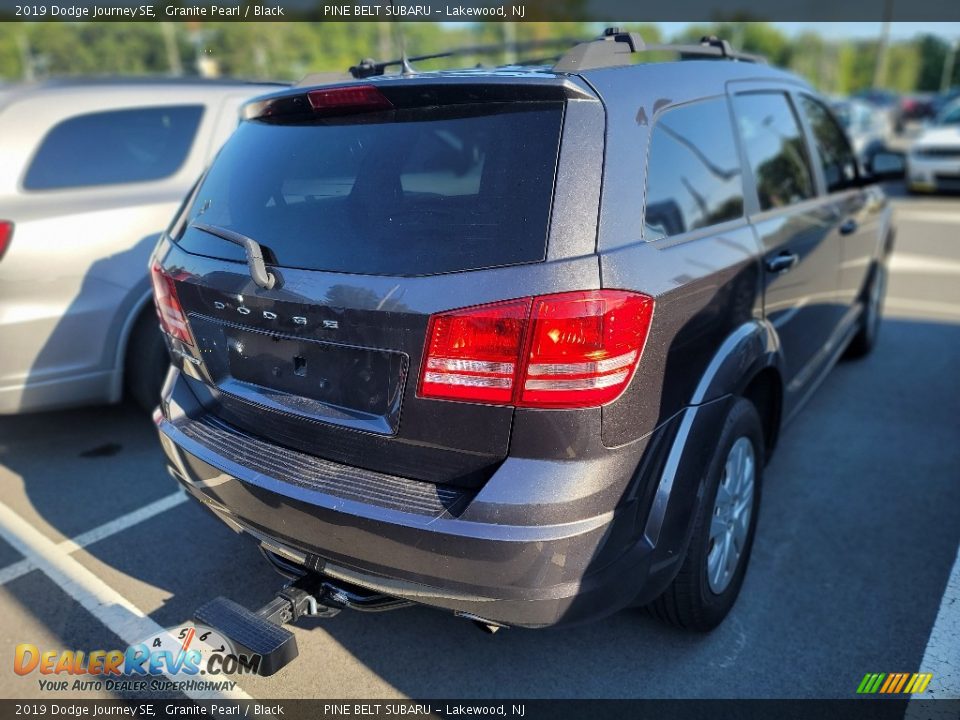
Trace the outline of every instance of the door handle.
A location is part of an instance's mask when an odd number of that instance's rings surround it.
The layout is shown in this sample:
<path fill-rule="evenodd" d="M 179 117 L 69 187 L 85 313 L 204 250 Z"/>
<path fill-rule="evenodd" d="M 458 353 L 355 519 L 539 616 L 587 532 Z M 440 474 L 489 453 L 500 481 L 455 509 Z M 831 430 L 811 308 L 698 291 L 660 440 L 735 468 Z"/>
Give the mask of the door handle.
<path fill-rule="evenodd" d="M 856 220 L 852 218 L 850 218 L 840 225 L 839 230 L 840 234 L 844 235 L 848 235 L 856 232 L 858 228 L 858 224 Z"/>
<path fill-rule="evenodd" d="M 776 274 L 782 274 L 793 268 L 799 261 L 799 256 L 789 251 L 784 251 L 772 258 L 766 260 L 766 269 L 770 272 Z"/>

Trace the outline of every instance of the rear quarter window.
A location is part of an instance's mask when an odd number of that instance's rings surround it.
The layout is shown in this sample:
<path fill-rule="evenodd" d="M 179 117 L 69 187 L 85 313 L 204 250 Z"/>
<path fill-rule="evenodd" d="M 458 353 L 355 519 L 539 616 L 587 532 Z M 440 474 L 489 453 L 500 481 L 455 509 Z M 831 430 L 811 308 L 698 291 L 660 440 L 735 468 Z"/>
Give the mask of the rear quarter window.
<path fill-rule="evenodd" d="M 153 181 L 169 177 L 178 171 L 185 161 L 192 146 L 204 109 L 203 105 L 184 105 L 113 110 L 73 116 L 55 125 L 44 137 L 25 174 L 23 184 L 25 190 L 34 191 Z"/>
<path fill-rule="evenodd" d="M 285 125 L 255 120 L 243 122 L 225 146 L 196 194 L 177 242 L 188 252 L 228 259 L 242 258 L 235 246 L 190 226 L 194 222 L 223 227 L 255 239 L 271 253 L 278 266 L 359 274 L 426 275 L 539 261 L 545 258 L 563 112 L 562 102 L 534 102 L 404 110 L 375 117 L 361 116 Z"/>
<path fill-rule="evenodd" d="M 743 213 L 743 191 L 741 167 L 726 98 L 716 98 L 668 110 L 656 119 L 651 136 L 647 174 L 645 223 L 644 236 L 649 239 L 678 234 L 741 217 Z"/>

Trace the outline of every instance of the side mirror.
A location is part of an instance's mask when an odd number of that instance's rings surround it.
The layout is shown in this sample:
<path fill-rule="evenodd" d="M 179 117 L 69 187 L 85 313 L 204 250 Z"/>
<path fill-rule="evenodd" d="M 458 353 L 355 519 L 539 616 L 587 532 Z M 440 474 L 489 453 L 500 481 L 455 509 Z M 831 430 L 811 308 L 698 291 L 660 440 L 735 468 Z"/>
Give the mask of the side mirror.
<path fill-rule="evenodd" d="M 881 181 L 886 180 L 901 179 L 905 177 L 906 169 L 905 160 L 902 154 L 884 150 L 876 153 L 870 158 L 866 168 L 869 174 L 869 181 Z"/>

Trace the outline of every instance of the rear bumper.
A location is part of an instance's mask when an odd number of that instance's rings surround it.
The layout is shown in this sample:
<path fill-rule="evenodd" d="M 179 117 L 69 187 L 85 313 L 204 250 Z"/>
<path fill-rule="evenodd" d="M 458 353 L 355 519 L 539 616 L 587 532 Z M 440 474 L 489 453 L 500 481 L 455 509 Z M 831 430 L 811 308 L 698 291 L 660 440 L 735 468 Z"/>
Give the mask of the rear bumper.
<path fill-rule="evenodd" d="M 567 461 L 507 458 L 480 492 L 463 492 L 311 459 L 204 418 L 186 384 L 172 375 L 156 421 L 172 473 L 187 490 L 233 528 L 252 534 L 263 546 L 306 566 L 371 590 L 507 625 L 535 627 L 588 620 L 619 610 L 634 601 L 654 598 L 674 577 L 688 539 L 702 473 L 692 469 L 702 453 L 670 453 L 682 428 L 686 438 L 693 427 L 707 428 L 712 404 L 686 410 L 637 443 L 610 452 L 609 457 Z M 531 494 L 528 514 L 524 512 L 522 490 L 503 500 L 503 487 L 540 488 L 606 472 L 605 482 L 621 487 L 620 502 L 605 506 L 590 495 L 546 507 Z M 665 465 L 675 472 L 666 497 L 654 499 Z M 650 507 L 658 507 L 657 538 L 648 537 Z M 690 422 L 698 413 L 703 422 Z"/>

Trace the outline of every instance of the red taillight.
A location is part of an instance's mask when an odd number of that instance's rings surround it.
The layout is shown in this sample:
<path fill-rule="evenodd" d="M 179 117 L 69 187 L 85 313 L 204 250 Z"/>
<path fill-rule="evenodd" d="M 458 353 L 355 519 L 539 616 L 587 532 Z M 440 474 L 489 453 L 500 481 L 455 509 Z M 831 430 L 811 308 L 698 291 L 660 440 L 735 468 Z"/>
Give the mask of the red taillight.
<path fill-rule="evenodd" d="M 312 109 L 317 113 L 330 114 L 341 114 L 359 112 L 370 112 L 388 110 L 393 109 L 393 104 L 376 88 L 370 85 L 358 85 L 314 90 L 307 93 L 307 98 Z"/>
<path fill-rule="evenodd" d="M 2 259 L 9 245 L 12 238 L 14 225 L 9 221 L 0 221 L 0 259 Z"/>
<path fill-rule="evenodd" d="M 191 345 L 193 344 L 188 322 L 177 296 L 174 279 L 165 273 L 159 265 L 154 264 L 151 269 L 151 276 L 154 292 L 154 298 L 162 330 L 171 336 Z"/>
<path fill-rule="evenodd" d="M 453 311 L 431 316 L 419 390 L 422 397 L 544 408 L 570 408 L 599 406 L 614 400 L 626 388 L 637 366 L 647 336 L 654 305 L 653 298 L 638 293 L 616 290 L 589 290 L 521 299 Z"/>
<path fill-rule="evenodd" d="M 654 302 L 652 297 L 614 289 L 557 294 L 535 298 L 531 314 L 529 355 L 518 405 L 532 407 L 578 407 L 602 405 L 616 398 L 627 386 L 637 365 L 648 333 Z"/>
<path fill-rule="evenodd" d="M 432 316 L 429 323 L 428 340 L 421 378 L 420 394 L 426 397 L 508 404 L 514 398 L 520 348 L 523 343 L 531 302 L 530 298 L 463 309 Z"/>

